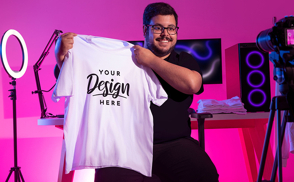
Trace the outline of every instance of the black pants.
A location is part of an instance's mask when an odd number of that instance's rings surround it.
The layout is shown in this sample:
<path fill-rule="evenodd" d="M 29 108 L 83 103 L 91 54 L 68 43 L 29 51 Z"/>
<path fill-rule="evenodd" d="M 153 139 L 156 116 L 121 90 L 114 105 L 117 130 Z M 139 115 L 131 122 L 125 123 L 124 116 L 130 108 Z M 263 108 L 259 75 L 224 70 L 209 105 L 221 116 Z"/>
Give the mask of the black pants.
<path fill-rule="evenodd" d="M 154 145 L 153 160 L 152 177 L 147 177 L 133 170 L 116 167 L 110 167 L 106 168 L 96 169 L 95 176 L 95 182 L 218 182 L 218 174 L 216 169 L 214 165 L 209 157 L 206 153 L 199 145 L 198 141 L 190 137 L 188 137 L 164 143 Z"/>

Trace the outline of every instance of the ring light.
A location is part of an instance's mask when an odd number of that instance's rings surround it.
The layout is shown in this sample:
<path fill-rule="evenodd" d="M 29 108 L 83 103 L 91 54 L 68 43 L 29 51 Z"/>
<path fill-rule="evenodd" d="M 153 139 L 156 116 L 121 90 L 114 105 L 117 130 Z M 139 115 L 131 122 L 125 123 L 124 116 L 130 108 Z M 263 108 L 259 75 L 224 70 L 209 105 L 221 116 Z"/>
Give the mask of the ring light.
<path fill-rule="evenodd" d="M 13 78 L 19 78 L 23 76 L 26 71 L 28 63 L 28 54 L 26 45 L 24 40 L 20 33 L 15 30 L 11 29 L 7 31 L 6 31 L 3 36 L 2 39 L 0 46 L 0 53 L 3 65 L 7 73 Z M 20 71 L 13 71 L 10 67 L 7 60 L 6 51 L 6 46 L 9 36 L 14 35 L 18 40 L 20 44 L 22 49 L 22 53 L 23 57 L 22 64 Z"/>

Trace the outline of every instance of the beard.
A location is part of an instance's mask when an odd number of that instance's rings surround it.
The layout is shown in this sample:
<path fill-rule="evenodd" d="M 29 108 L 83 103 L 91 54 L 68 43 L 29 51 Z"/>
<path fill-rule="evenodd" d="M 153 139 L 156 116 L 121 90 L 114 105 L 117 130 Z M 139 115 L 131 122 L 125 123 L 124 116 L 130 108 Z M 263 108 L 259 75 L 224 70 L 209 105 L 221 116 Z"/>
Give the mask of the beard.
<path fill-rule="evenodd" d="M 159 57 L 163 57 L 169 55 L 172 51 L 174 49 L 175 45 L 171 46 L 168 50 L 164 51 L 157 47 L 154 43 L 150 43 L 149 40 L 149 32 L 147 32 L 146 44 L 148 49 L 154 54 Z M 156 39 L 156 41 L 165 40 L 167 40 L 171 42 L 173 41 L 173 39 L 169 37 L 163 36 L 165 37 L 160 37 Z"/>

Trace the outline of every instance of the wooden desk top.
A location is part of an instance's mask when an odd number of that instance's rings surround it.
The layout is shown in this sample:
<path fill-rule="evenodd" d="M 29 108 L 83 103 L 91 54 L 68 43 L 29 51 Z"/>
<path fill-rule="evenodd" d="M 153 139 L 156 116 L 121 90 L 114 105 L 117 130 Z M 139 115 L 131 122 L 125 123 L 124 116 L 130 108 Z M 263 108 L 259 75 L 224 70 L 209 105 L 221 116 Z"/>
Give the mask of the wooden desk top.
<path fill-rule="evenodd" d="M 256 126 L 257 125 L 263 125 L 267 123 L 268 122 L 269 112 L 260 112 L 256 113 L 247 113 L 246 115 L 230 114 L 213 114 L 213 118 L 209 118 L 205 119 L 205 129 L 209 129 L 228 128 L 251 128 Z M 38 125 L 57 125 L 62 126 L 64 121 L 64 118 L 40 118 L 42 119 L 38 119 Z M 197 123 L 197 119 L 193 118 L 191 118 L 191 128 L 193 129 L 197 129 L 198 127 Z"/>
<path fill-rule="evenodd" d="M 255 113 L 247 113 L 246 115 L 232 114 L 213 114 L 213 118 L 209 118 L 205 119 L 204 128 L 206 129 L 210 129 L 231 128 L 252 128 L 257 126 L 258 125 L 263 125 L 267 123 L 268 121 L 269 116 L 269 112 L 259 112 Z M 198 129 L 198 126 L 197 119 L 193 118 L 191 118 L 191 128 L 194 129 Z"/>

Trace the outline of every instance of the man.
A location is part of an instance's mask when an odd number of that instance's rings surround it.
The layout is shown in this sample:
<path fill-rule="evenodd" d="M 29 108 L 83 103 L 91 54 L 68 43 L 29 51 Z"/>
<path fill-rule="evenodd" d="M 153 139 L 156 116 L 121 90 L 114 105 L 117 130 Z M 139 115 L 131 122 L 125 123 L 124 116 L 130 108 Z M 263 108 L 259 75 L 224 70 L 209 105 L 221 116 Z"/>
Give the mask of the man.
<path fill-rule="evenodd" d="M 214 182 L 218 181 L 218 175 L 214 165 L 204 150 L 200 147 L 198 142 L 190 137 L 191 132 L 189 115 L 187 111 L 192 102 L 194 93 L 199 94 L 203 92 L 202 78 L 198 64 L 189 54 L 185 53 L 178 54 L 173 50 L 177 42 L 178 18 L 177 14 L 171 6 L 165 3 L 153 3 L 148 5 L 145 9 L 143 17 L 143 31 L 145 39 L 144 48 L 137 45 L 133 47 L 136 60 L 141 64 L 151 68 L 155 73 L 169 97 L 167 101 L 160 107 L 152 104 L 150 108 L 154 118 L 154 136 L 153 159 L 153 177 L 146 177 L 135 171 L 128 169 L 113 167 L 102 168 L 96 170 L 95 179 L 96 182 L 103 182 L 107 181 L 114 182 L 120 181 L 125 182 L 156 182 L 170 182 L 174 181 L 193 182 Z M 64 58 L 69 49 L 73 48 L 73 37 L 77 35 L 73 33 L 67 33 L 62 35 L 56 47 L 56 59 L 60 68 Z"/>

